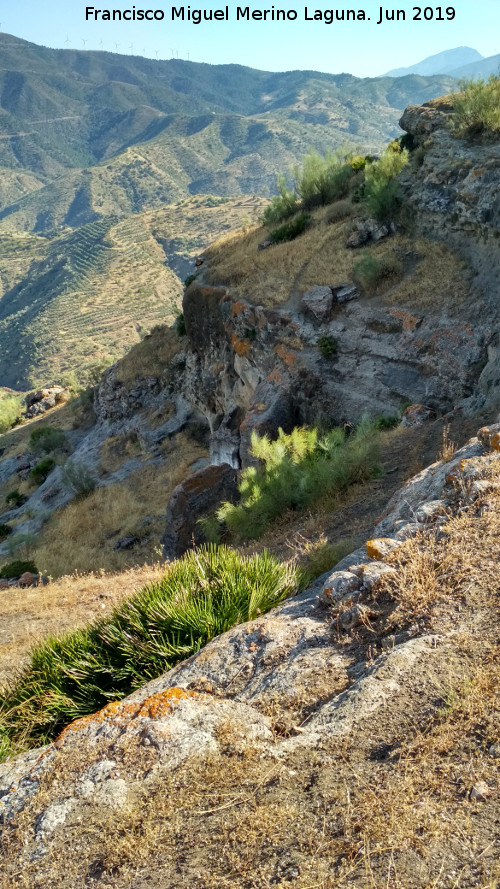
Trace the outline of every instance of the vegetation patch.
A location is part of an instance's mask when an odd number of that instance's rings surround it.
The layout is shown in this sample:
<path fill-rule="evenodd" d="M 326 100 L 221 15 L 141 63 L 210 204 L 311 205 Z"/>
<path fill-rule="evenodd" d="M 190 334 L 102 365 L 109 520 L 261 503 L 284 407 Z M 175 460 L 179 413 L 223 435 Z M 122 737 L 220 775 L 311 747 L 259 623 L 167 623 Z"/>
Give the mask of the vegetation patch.
<path fill-rule="evenodd" d="M 39 454 L 49 454 L 60 448 L 65 444 L 66 440 L 64 432 L 60 429 L 49 426 L 44 426 L 33 429 L 30 435 L 29 442 L 30 449 Z"/>
<path fill-rule="evenodd" d="M 312 220 L 311 215 L 305 212 L 301 212 L 277 228 L 272 230 L 269 237 L 272 242 L 276 244 L 293 240 L 303 233 L 310 224 Z"/>
<path fill-rule="evenodd" d="M 253 432 L 251 442 L 251 454 L 262 462 L 261 468 L 249 467 L 244 470 L 239 488 L 242 501 L 237 505 L 225 502 L 217 512 L 217 519 L 239 538 L 249 540 L 259 538 L 271 521 L 287 510 L 303 509 L 323 497 L 328 497 L 341 492 L 356 482 L 362 482 L 379 471 L 378 455 L 379 445 L 377 433 L 369 422 L 363 421 L 349 437 L 342 429 L 336 428 L 322 435 L 318 430 L 299 427 L 287 434 L 280 430 L 277 440 L 272 442 L 265 436 L 261 438 Z"/>
<path fill-rule="evenodd" d="M 69 723 L 76 719 L 93 713 L 112 700 L 120 699 L 199 650 L 211 639 L 237 624 L 255 618 L 298 590 L 296 571 L 288 564 L 281 563 L 267 552 L 246 557 L 229 548 L 208 546 L 187 554 L 180 560 L 169 565 L 163 579 L 147 586 L 123 602 L 106 618 L 97 621 L 86 628 L 48 639 L 34 649 L 30 662 L 17 681 L 0 696 L 0 732 L 9 737 L 14 747 L 36 745 L 51 740 Z"/>
<path fill-rule="evenodd" d="M 500 74 L 492 74 L 487 81 L 480 79 L 469 79 L 461 82 L 461 91 L 456 95 L 452 97 L 453 105 L 453 115 L 451 119 L 451 129 L 457 136 L 471 138 L 478 136 L 497 135 L 500 131 Z"/>
<path fill-rule="evenodd" d="M 49 457 L 44 457 L 30 472 L 30 478 L 32 482 L 38 486 L 42 484 L 46 479 L 56 464 L 53 458 Z"/>
<path fill-rule="evenodd" d="M 0 569 L 0 577 L 11 579 L 21 576 L 24 572 L 29 572 L 34 574 L 38 574 L 37 566 L 33 560 L 16 560 L 2 566 Z"/>
<path fill-rule="evenodd" d="M 353 276 L 356 283 L 368 294 L 373 294 L 379 291 L 381 287 L 402 276 L 403 272 L 403 268 L 401 262 L 394 257 L 389 255 L 379 258 L 365 250 L 360 259 L 354 264 L 353 271 Z"/>

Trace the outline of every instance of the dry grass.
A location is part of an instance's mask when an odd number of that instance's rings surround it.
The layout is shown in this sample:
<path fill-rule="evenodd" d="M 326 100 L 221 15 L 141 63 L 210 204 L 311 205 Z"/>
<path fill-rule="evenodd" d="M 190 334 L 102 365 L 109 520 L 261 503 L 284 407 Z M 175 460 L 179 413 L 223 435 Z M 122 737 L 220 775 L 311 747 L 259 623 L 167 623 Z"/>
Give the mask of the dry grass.
<path fill-rule="evenodd" d="M 303 235 L 291 242 L 280 244 L 259 252 L 256 247 L 266 236 L 266 229 L 259 228 L 233 233 L 215 242 L 206 252 L 210 265 L 208 278 L 211 283 L 230 286 L 236 297 L 267 307 L 284 304 L 295 292 L 303 293 L 316 284 L 325 285 L 352 280 L 354 264 L 360 259 L 360 251 L 345 248 L 345 243 L 351 230 L 350 219 L 335 219 L 336 204 L 313 212 L 313 224 Z M 377 259 L 389 273 L 378 284 L 376 291 L 387 304 L 405 305 L 419 309 L 434 309 L 452 303 L 463 302 L 469 293 L 469 287 L 464 275 L 463 264 L 450 248 L 420 238 L 415 241 L 399 233 L 368 247 L 369 255 Z"/>
<path fill-rule="evenodd" d="M 190 465 L 207 454 L 206 449 L 183 432 L 165 443 L 165 458 L 160 464 L 148 462 L 141 468 L 130 474 L 124 482 L 95 489 L 85 500 L 74 501 L 51 517 L 40 533 L 37 543 L 36 562 L 41 571 L 56 577 L 66 574 L 69 570 L 83 572 L 96 570 L 117 571 L 138 563 L 157 560 L 160 550 L 160 539 L 165 529 L 165 511 L 168 500 L 175 486 L 188 474 Z M 115 544 L 121 537 L 136 536 L 140 542 L 129 550 L 114 550 Z M 122 448 L 123 442 L 113 442 L 106 451 L 107 465 L 115 467 L 120 464 L 121 456 L 114 455 L 113 447 Z"/>
<path fill-rule="evenodd" d="M 162 566 L 158 564 L 135 566 L 116 575 L 103 572 L 83 575 L 77 573 L 62 577 L 46 586 L 11 590 L 8 596 L 4 594 L 0 599 L 0 684 L 13 677 L 27 659 L 30 650 L 34 644 L 52 633 L 56 634 L 73 629 L 109 612 L 122 599 L 146 584 L 157 580 L 162 575 Z"/>
<path fill-rule="evenodd" d="M 405 238 L 401 244 L 402 250 L 413 250 L 418 258 L 414 267 L 401 282 L 389 291 L 383 299 L 387 304 L 406 305 L 418 309 L 431 310 L 451 304 L 455 306 L 466 301 L 470 294 L 470 286 L 464 271 L 464 263 L 450 247 L 421 238 L 414 242 Z M 377 256 L 377 247 L 372 252 Z"/>
<path fill-rule="evenodd" d="M 141 455 L 141 446 L 136 432 L 128 432 L 130 433 L 112 436 L 106 439 L 101 448 L 100 455 L 100 466 L 101 472 L 106 473 L 113 472 L 120 468 L 125 461 Z"/>
<path fill-rule="evenodd" d="M 174 329 L 158 325 L 143 340 L 132 348 L 118 364 L 116 371 L 118 381 L 126 384 L 148 376 L 162 376 L 166 367 L 174 356 L 182 347 L 182 342 Z"/>

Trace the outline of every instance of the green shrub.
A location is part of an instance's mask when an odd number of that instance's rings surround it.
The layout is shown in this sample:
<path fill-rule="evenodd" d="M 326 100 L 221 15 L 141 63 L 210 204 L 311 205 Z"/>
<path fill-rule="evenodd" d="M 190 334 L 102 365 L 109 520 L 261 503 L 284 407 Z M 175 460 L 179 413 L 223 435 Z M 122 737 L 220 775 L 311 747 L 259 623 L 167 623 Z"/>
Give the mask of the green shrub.
<path fill-rule="evenodd" d="M 14 396 L 5 395 L 4 397 L 0 397 L 0 433 L 3 433 L 7 431 L 14 425 L 20 414 L 21 407 L 19 399 Z"/>
<path fill-rule="evenodd" d="M 175 323 L 175 327 L 176 331 L 179 336 L 186 336 L 186 328 L 185 321 L 183 313 L 180 313 L 176 318 Z"/>
<path fill-rule="evenodd" d="M 56 450 L 64 445 L 66 441 L 65 435 L 61 430 L 48 426 L 42 426 L 34 428 L 30 435 L 29 444 L 30 449 L 39 454 L 43 453 L 48 454 Z"/>
<path fill-rule="evenodd" d="M 300 212 L 290 220 L 284 223 L 277 228 L 271 231 L 269 237 L 272 242 L 276 244 L 289 241 L 294 239 L 304 232 L 311 222 L 311 215 L 305 212 Z"/>
<path fill-rule="evenodd" d="M 346 197 L 349 192 L 349 182 L 354 173 L 352 166 L 343 159 L 339 153 L 329 152 L 323 157 L 316 152 L 312 151 L 303 158 L 302 168 L 295 167 L 293 171 L 295 176 L 296 190 L 301 202 L 302 207 L 307 210 L 330 203 L 336 200 Z"/>
<path fill-rule="evenodd" d="M 333 224 L 349 217 L 353 215 L 354 209 L 352 202 L 348 200 L 340 200 L 333 203 L 325 215 L 324 219 L 327 224 Z"/>
<path fill-rule="evenodd" d="M 453 97 L 453 114 L 450 124 L 452 131 L 460 137 L 472 137 L 480 135 L 493 135 L 500 132 L 500 75 L 491 74 L 487 81 L 470 79 L 460 82 L 461 91 Z"/>
<path fill-rule="evenodd" d="M 6 504 L 10 506 L 16 507 L 20 507 L 27 501 L 28 497 L 20 492 L 16 489 L 7 494 L 5 500 Z"/>
<path fill-rule="evenodd" d="M 375 428 L 381 431 L 393 429 L 400 424 L 401 418 L 399 415 L 383 415 L 376 417 L 373 421 Z"/>
<path fill-rule="evenodd" d="M 84 464 L 68 460 L 64 465 L 62 471 L 62 480 L 65 485 L 70 488 L 77 497 L 82 499 L 90 494 L 95 488 L 97 483 L 95 478 Z"/>
<path fill-rule="evenodd" d="M 194 282 L 197 277 L 197 273 L 190 273 L 184 280 L 184 288 L 187 289 L 190 285 L 190 284 Z"/>
<path fill-rule="evenodd" d="M 364 251 L 360 259 L 354 264 L 353 271 L 353 280 L 368 294 L 372 294 L 376 292 L 383 283 L 387 283 L 401 275 L 402 271 L 402 265 L 396 258 L 384 257 L 383 259 L 379 259 L 371 255 L 368 251 Z"/>
<path fill-rule="evenodd" d="M 400 146 L 398 142 L 394 141 L 388 147 L 386 151 L 379 160 L 366 166 L 365 171 L 364 200 L 371 216 L 381 222 L 389 222 L 396 216 L 401 204 L 401 192 L 399 184 L 396 178 L 408 162 L 408 151 Z"/>
<path fill-rule="evenodd" d="M 323 358 L 330 358 L 336 355 L 338 351 L 338 344 L 336 339 L 330 335 L 323 335 L 318 339 L 317 344 L 318 349 Z"/>
<path fill-rule="evenodd" d="M 369 422 L 362 422 L 353 434 L 346 438 L 344 430 L 336 428 L 320 436 L 317 429 L 297 428 L 288 435 L 280 429 L 277 440 L 271 442 L 268 437 L 259 438 L 254 432 L 251 439 L 251 454 L 262 462 L 261 468 L 249 467 L 243 471 L 239 489 L 242 501 L 238 504 L 224 503 L 217 512 L 217 518 L 241 539 L 256 539 L 261 535 L 270 522 L 288 509 L 302 509 L 322 497 L 341 493 L 352 483 L 365 480 L 378 471 L 378 435 Z"/>
<path fill-rule="evenodd" d="M 56 464 L 54 460 L 50 457 L 46 457 L 39 462 L 30 472 L 30 479 L 37 485 L 41 485 L 46 479 Z"/>
<path fill-rule="evenodd" d="M 35 563 L 33 560 L 18 560 L 5 564 L 0 570 L 0 577 L 11 579 L 21 576 L 23 573 L 28 572 L 35 574 L 39 573 Z"/>
<path fill-rule="evenodd" d="M 11 526 L 6 523 L 0 523 L 0 541 L 2 541 L 6 539 L 9 535 L 11 535 L 13 530 Z"/>
<path fill-rule="evenodd" d="M 62 636 L 49 638 L 34 649 L 30 662 L 17 681 L 0 697 L 0 727 L 15 746 L 37 745 L 52 740 L 70 721 L 93 713 L 111 700 L 120 699 L 196 652 L 212 639 L 236 624 L 256 618 L 298 590 L 296 571 L 289 565 L 281 563 L 266 551 L 258 555 L 244 556 L 226 547 L 207 546 L 190 552 L 180 560 L 170 564 L 161 580 L 144 588 L 118 605 L 110 616 L 101 619 L 84 628 Z"/>
<path fill-rule="evenodd" d="M 284 174 L 278 174 L 277 185 L 278 194 L 272 198 L 270 203 L 263 212 L 261 220 L 263 224 L 267 226 L 274 225 L 287 219 L 297 213 L 300 208 L 299 202 L 296 192 L 287 186 Z"/>

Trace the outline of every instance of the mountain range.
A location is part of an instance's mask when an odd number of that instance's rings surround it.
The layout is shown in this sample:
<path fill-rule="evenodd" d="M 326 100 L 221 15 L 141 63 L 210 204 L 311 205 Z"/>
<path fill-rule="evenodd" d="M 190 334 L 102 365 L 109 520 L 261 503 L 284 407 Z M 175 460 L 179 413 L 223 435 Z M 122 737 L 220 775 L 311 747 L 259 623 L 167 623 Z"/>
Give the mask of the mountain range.
<path fill-rule="evenodd" d="M 187 275 L 194 255 L 230 225 L 248 224 L 264 206 L 247 195 L 267 196 L 275 190 L 277 172 L 288 170 L 312 148 L 321 152 L 345 146 L 376 154 L 399 133 L 398 120 L 405 105 L 421 103 L 452 90 L 455 81 L 446 74 L 424 76 L 420 73 L 363 79 L 347 74 L 332 75 L 313 71 L 265 72 L 237 65 L 212 66 L 177 59 L 162 61 L 105 52 L 48 49 L 7 34 L 0 34 L 0 385 L 23 389 L 59 378 L 69 368 L 84 369 L 91 361 L 116 359 L 150 326 L 163 321 L 171 323 L 177 312 L 182 288 L 175 274 Z M 205 196 L 200 204 L 185 204 L 198 196 Z M 220 199 L 234 199 L 225 206 Z"/>

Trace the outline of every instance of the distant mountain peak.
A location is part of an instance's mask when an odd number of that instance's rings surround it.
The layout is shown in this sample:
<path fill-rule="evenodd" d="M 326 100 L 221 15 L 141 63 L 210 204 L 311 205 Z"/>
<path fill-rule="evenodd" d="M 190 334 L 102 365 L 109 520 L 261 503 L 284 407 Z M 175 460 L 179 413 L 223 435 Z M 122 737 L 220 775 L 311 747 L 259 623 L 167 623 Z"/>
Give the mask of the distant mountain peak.
<path fill-rule="evenodd" d="M 430 76 L 440 74 L 451 74 L 454 70 L 473 63 L 481 61 L 483 57 L 478 51 L 470 47 L 466 47 L 462 46 L 432 55 L 413 65 L 405 68 L 399 68 L 390 70 L 385 76 L 398 77 L 410 74 L 416 74 L 424 76 Z"/>

